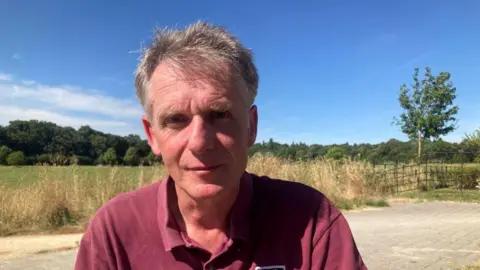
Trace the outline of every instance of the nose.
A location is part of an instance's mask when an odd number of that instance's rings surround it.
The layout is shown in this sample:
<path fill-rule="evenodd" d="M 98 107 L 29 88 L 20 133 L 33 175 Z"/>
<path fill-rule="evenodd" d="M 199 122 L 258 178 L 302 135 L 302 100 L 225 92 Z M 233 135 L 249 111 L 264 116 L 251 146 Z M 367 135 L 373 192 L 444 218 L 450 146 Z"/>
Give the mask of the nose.
<path fill-rule="evenodd" d="M 191 131 L 190 136 L 188 143 L 188 147 L 191 152 L 197 154 L 202 154 L 212 149 L 213 149 L 214 145 L 215 133 L 213 129 L 210 124 L 199 116 L 195 116 L 190 123 L 191 127 Z"/>

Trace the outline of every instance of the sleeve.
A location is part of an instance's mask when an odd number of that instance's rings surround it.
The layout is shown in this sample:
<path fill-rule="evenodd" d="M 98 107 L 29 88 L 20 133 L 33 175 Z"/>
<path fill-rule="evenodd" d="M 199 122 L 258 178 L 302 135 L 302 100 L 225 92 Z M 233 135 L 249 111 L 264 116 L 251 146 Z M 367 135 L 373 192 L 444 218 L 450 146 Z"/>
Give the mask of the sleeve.
<path fill-rule="evenodd" d="M 361 270 L 366 270 L 367 268 L 360 254 L 349 226 L 344 216 L 340 212 L 337 217 L 333 220 L 331 224 L 320 237 L 313 246 L 312 263 L 312 269 L 316 269 Z"/>

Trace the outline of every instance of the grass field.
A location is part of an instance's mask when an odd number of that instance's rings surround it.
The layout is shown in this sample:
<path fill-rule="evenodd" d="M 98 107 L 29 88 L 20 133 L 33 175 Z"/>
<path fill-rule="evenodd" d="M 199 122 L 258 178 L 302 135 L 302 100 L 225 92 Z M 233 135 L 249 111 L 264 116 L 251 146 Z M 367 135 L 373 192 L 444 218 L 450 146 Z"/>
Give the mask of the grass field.
<path fill-rule="evenodd" d="M 421 191 L 417 191 L 409 192 L 401 194 L 401 197 L 430 201 L 446 201 L 465 202 L 469 202 L 480 203 L 480 190 L 459 190 L 451 188 L 446 188 L 444 189 L 433 190 Z"/>
<path fill-rule="evenodd" d="M 129 191 L 158 180 L 166 174 L 163 166 L 145 167 L 84 167 L 75 166 L 65 167 L 31 166 L 29 167 L 0 167 L 0 206 L 0 235 L 5 235 L 50 230 L 68 226 L 76 226 L 83 227 L 98 208 L 110 199 L 119 193 Z M 340 208 L 349 209 L 363 205 L 386 206 L 385 202 L 376 190 L 374 184 L 368 181 L 373 168 L 367 164 L 350 161 L 341 163 L 329 161 L 289 162 L 272 157 L 264 157 L 260 156 L 250 160 L 247 170 L 253 173 L 293 181 L 297 181 L 311 186 L 321 191 Z"/>
<path fill-rule="evenodd" d="M 0 235 L 22 234 L 33 232 L 58 230 L 58 228 L 73 228 L 73 230 L 82 230 L 96 210 L 106 202 L 119 193 L 130 191 L 147 184 L 157 181 L 165 175 L 165 169 L 161 166 L 145 167 L 118 167 L 71 166 L 67 167 L 43 166 L 30 166 L 26 167 L 0 167 Z M 313 187 L 321 191 L 341 209 L 351 209 L 366 205 L 378 207 L 388 206 L 384 193 L 380 191 L 381 174 L 370 164 L 346 160 L 341 162 L 322 160 L 299 162 L 286 161 L 274 157 L 258 156 L 250 159 L 247 171 L 260 175 L 267 175 L 271 177 L 300 182 Z M 428 193 L 405 193 L 405 196 L 438 198 Z M 464 197 L 476 197 L 475 192 L 469 195 L 465 193 Z M 446 193 L 440 197 L 455 197 Z"/>

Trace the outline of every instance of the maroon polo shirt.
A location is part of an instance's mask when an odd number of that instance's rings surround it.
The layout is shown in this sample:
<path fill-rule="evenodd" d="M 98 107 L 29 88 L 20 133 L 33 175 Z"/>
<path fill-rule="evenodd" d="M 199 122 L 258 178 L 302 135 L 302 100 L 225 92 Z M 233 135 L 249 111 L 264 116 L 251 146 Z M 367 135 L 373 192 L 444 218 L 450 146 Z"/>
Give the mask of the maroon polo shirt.
<path fill-rule="evenodd" d="M 81 241 L 74 269 L 252 269 L 367 269 L 360 255 L 350 229 L 345 218 L 321 192 L 302 184 L 259 176 L 245 172 L 241 180 L 240 191 L 229 216 L 230 224 L 229 238 L 216 253 L 211 254 L 194 243 L 177 225 L 167 203 L 167 186 L 175 184 L 170 178 L 115 197 L 100 208 L 92 219 Z"/>

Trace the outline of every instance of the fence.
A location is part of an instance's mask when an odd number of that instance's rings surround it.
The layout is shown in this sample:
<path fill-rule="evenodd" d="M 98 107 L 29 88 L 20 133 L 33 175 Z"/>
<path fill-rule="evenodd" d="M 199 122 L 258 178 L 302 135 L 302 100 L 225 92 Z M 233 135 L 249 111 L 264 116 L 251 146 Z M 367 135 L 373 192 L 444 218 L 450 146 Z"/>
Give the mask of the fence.
<path fill-rule="evenodd" d="M 480 164 L 470 163 L 459 163 L 447 162 L 437 157 L 442 154 L 451 155 L 456 153 L 430 153 L 423 155 L 419 162 L 415 163 L 402 164 L 398 162 L 387 164 L 374 164 L 374 176 L 373 174 L 374 183 L 381 191 L 391 193 L 397 193 L 416 190 L 424 190 L 444 188 L 455 188 L 460 190 L 480 188 Z"/>

